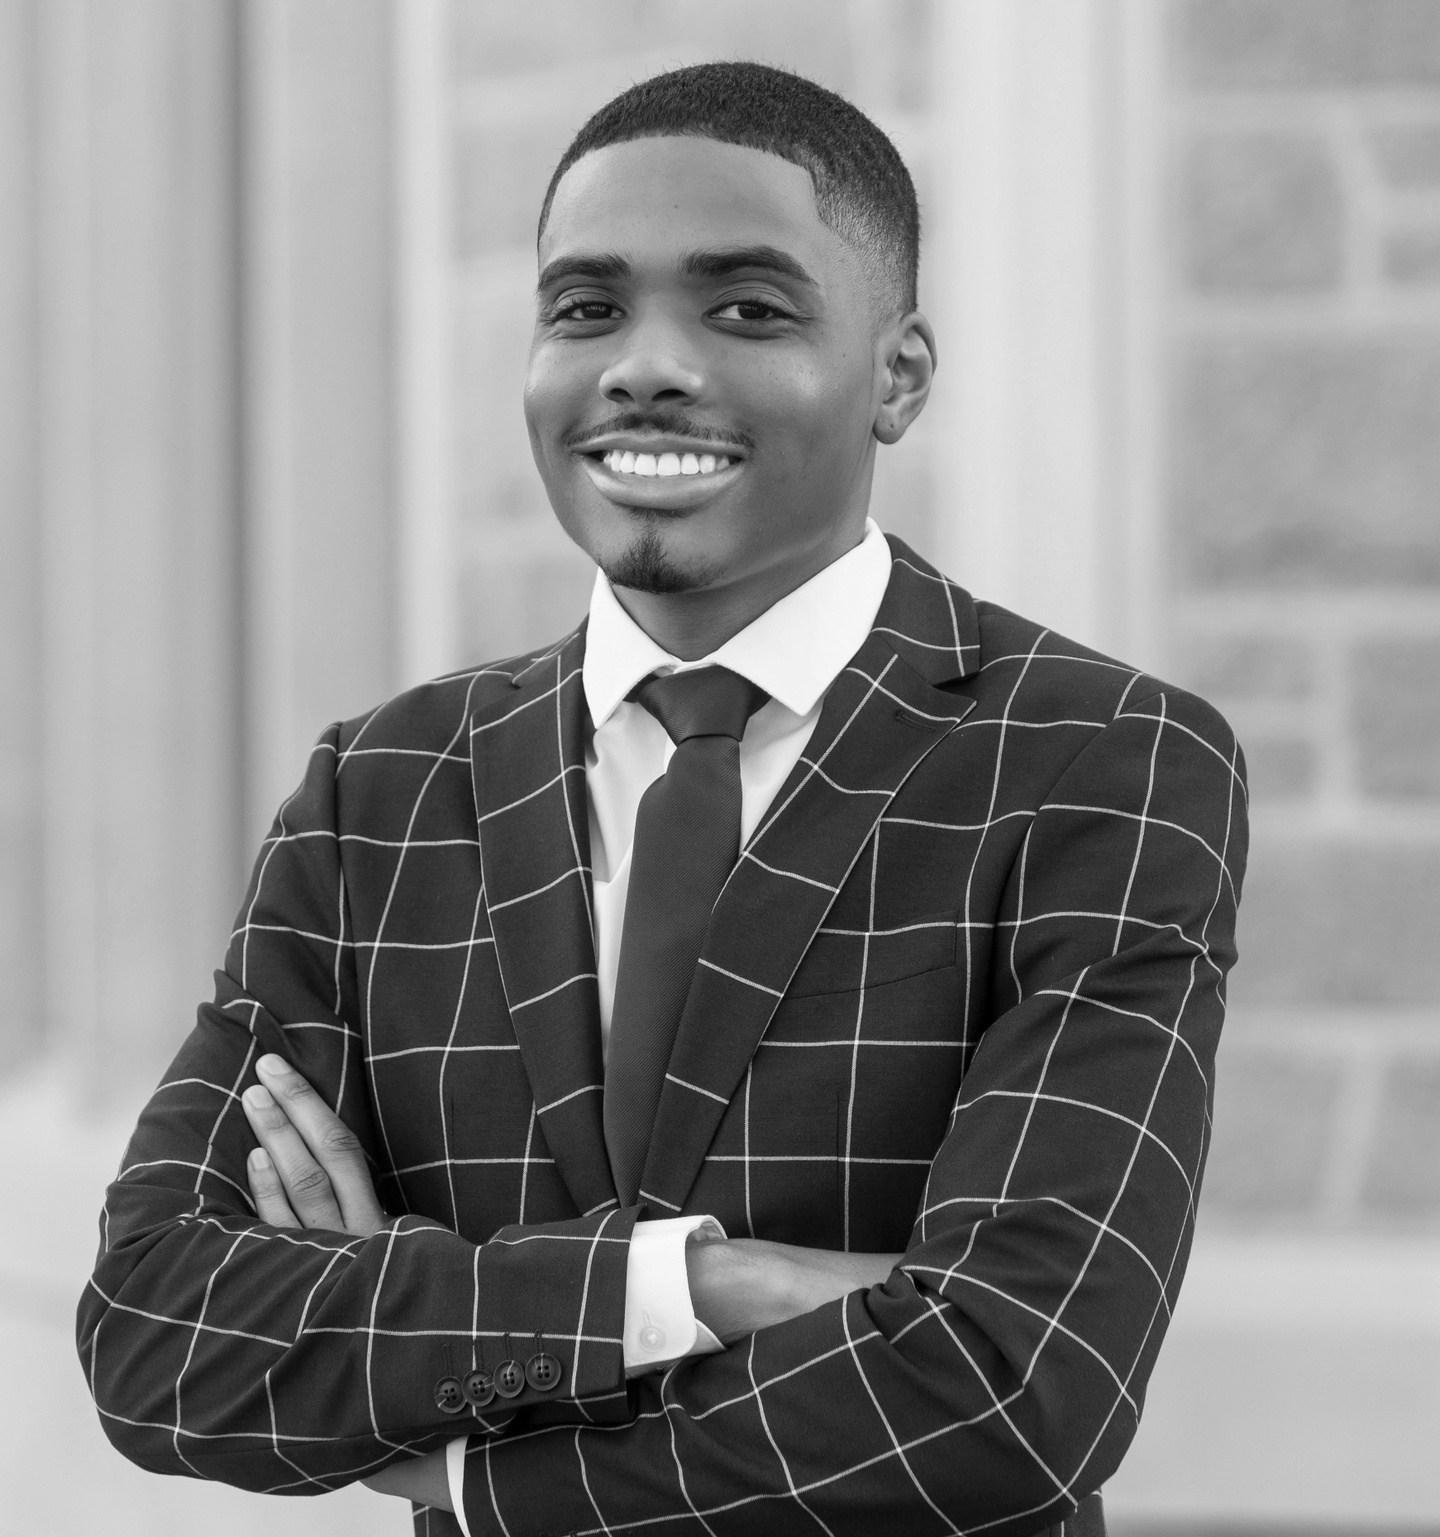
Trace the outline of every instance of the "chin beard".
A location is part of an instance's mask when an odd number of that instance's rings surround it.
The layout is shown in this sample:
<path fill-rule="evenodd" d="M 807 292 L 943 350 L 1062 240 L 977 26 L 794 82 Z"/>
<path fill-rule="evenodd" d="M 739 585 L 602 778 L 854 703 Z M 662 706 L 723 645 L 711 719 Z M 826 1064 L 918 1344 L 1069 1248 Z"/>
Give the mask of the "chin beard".
<path fill-rule="evenodd" d="M 671 594 L 691 591 L 706 585 L 704 573 L 684 570 L 674 563 L 667 554 L 658 531 L 653 527 L 646 527 L 629 547 L 613 558 L 600 561 L 600 566 L 611 585 L 652 594 Z"/>

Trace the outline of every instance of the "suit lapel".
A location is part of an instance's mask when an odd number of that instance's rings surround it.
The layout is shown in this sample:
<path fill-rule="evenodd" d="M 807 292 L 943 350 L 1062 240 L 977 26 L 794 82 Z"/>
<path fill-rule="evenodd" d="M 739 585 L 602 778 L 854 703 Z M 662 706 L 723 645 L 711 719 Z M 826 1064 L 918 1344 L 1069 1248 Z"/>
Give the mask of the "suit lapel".
<path fill-rule="evenodd" d="M 545 1140 L 582 1214 L 616 1201 L 604 1143 L 601 1108 L 603 1078 L 590 889 L 588 819 L 584 772 L 584 703 L 581 677 L 584 626 L 555 649 L 514 675 L 512 692 L 472 715 L 470 742 L 485 895 L 500 973 Z"/>
<path fill-rule="evenodd" d="M 720 896 L 680 1024 L 642 1182 L 642 1193 L 662 1211 L 681 1210 L 722 1117 L 802 957 L 891 800 L 915 769 L 975 706 L 973 700 L 935 687 L 973 671 L 978 662 L 978 624 L 970 597 L 892 539 L 895 562 L 887 595 L 867 642 L 831 687 L 814 734 Z"/>

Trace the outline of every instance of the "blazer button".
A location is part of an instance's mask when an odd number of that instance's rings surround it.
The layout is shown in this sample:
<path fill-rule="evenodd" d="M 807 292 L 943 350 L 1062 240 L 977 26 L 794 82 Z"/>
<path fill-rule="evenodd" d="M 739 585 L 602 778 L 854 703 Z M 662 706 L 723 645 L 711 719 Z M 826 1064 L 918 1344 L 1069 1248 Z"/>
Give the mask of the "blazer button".
<path fill-rule="evenodd" d="M 442 1412 L 451 1415 L 461 1412 L 465 1406 L 465 1399 L 460 1381 L 452 1375 L 438 1379 L 433 1389 L 436 1406 Z"/>
<path fill-rule="evenodd" d="M 563 1372 L 562 1362 L 547 1352 L 540 1352 L 530 1358 L 526 1366 L 525 1375 L 531 1387 L 537 1391 L 546 1392 L 553 1391 L 560 1383 Z"/>
<path fill-rule="evenodd" d="M 464 1400 L 476 1409 L 482 1409 L 489 1405 L 496 1397 L 496 1387 L 492 1374 L 482 1368 L 471 1371 L 465 1376 L 460 1385 Z"/>
<path fill-rule="evenodd" d="M 512 1398 L 522 1391 L 526 1382 L 525 1373 L 517 1360 L 509 1358 L 499 1364 L 494 1374 L 494 1385 L 497 1392 L 505 1398 Z"/>

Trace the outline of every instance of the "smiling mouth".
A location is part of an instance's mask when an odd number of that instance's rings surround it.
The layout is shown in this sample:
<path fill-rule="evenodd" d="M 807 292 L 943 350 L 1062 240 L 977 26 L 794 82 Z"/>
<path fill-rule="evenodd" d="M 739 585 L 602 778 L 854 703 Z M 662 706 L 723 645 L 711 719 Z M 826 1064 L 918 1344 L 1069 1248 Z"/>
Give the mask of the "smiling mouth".
<path fill-rule="evenodd" d="M 658 454 L 616 449 L 590 456 L 615 474 L 643 478 L 660 478 L 706 476 L 728 468 L 732 461 L 725 455 L 666 452 Z"/>

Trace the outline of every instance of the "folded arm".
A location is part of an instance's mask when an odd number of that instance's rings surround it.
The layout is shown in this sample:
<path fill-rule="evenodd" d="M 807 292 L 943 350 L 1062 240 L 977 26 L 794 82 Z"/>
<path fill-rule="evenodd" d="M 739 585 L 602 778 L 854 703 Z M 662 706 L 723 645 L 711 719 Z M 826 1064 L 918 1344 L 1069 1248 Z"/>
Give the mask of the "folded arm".
<path fill-rule="evenodd" d="M 103 1426 L 122 1453 L 151 1470 L 205 1476 L 252 1489 L 313 1494 L 374 1472 L 389 1461 L 453 1437 L 458 1420 L 437 1404 L 436 1382 L 506 1354 L 506 1335 L 524 1360 L 537 1334 L 562 1367 L 559 1383 L 542 1391 L 531 1386 L 462 1420 L 468 1430 L 498 1432 L 526 1407 L 566 1405 L 575 1418 L 601 1421 L 628 1416 L 621 1344 L 628 1242 L 637 1211 L 611 1208 L 569 1221 L 505 1228 L 478 1245 L 430 1219 L 346 1205 L 353 1191 L 304 1230 L 267 1220 L 249 1196 L 247 1158 L 258 1142 L 242 1097 L 258 1085 L 257 1061 L 269 1053 L 292 1064 L 348 1129 L 346 1147 L 384 1169 L 383 1143 L 372 1120 L 358 1020 L 364 1019 L 335 822 L 336 727 L 317 745 L 308 776 L 266 840 L 216 992 L 142 1115 L 102 1214 L 100 1254 L 79 1308 L 77 1343 Z"/>
<path fill-rule="evenodd" d="M 246 1091 L 243 1101 L 246 1115 L 261 1145 L 249 1156 L 248 1175 L 252 1199 L 262 1220 L 274 1227 L 299 1231 L 320 1226 L 367 1237 L 386 1223 L 357 1139 L 292 1067 L 271 1055 L 256 1064 L 263 1085 Z M 849 1254 L 753 1240 L 728 1241 L 698 1228 L 686 1246 L 683 1283 L 696 1316 L 725 1345 L 839 1299 L 851 1291 L 879 1284 L 902 1257 L 898 1254 Z M 444 1449 L 393 1462 L 363 1481 L 374 1490 L 449 1511 L 455 1509 L 451 1460 Z M 637 1245 L 632 1241 L 626 1290 L 640 1282 L 643 1303 L 647 1276 L 636 1274 Z M 642 1368 L 630 1362 L 627 1327 L 627 1374 L 637 1375 Z"/>

